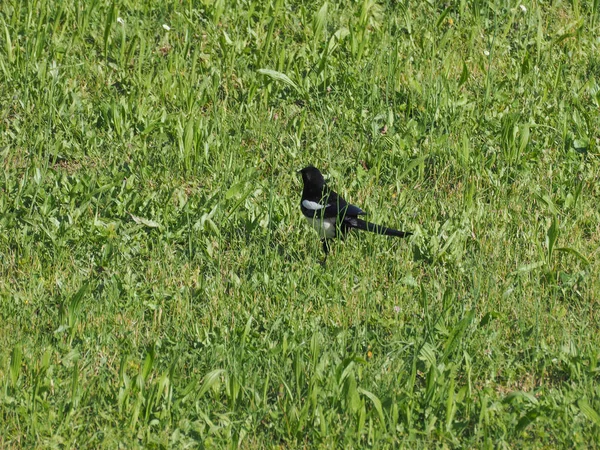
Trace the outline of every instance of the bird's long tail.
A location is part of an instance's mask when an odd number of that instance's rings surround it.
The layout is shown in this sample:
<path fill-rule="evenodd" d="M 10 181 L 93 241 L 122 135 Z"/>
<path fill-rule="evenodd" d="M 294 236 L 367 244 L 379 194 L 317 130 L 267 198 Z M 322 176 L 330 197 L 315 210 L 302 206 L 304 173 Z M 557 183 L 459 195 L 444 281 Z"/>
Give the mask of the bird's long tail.
<path fill-rule="evenodd" d="M 357 218 L 352 221 L 352 226 L 357 229 L 369 231 L 377 234 L 390 236 L 394 236 L 404 238 L 413 234 L 410 232 L 406 232 L 397 230 L 365 221 Z"/>

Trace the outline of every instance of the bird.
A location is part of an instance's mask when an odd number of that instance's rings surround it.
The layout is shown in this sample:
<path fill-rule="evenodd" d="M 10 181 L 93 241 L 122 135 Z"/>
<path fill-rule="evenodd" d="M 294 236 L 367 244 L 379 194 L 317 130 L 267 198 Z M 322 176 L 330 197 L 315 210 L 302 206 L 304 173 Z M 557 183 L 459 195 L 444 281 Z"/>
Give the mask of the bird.
<path fill-rule="evenodd" d="M 308 222 L 317 232 L 321 240 L 326 259 L 329 252 L 329 240 L 337 238 L 344 238 L 351 229 L 364 230 L 378 234 L 403 238 L 413 234 L 409 232 L 401 231 L 362 220 L 359 216 L 366 214 L 362 209 L 347 202 L 327 185 L 322 174 L 316 167 L 309 165 L 299 171 L 303 181 L 303 189 L 300 204 L 302 213 Z"/>

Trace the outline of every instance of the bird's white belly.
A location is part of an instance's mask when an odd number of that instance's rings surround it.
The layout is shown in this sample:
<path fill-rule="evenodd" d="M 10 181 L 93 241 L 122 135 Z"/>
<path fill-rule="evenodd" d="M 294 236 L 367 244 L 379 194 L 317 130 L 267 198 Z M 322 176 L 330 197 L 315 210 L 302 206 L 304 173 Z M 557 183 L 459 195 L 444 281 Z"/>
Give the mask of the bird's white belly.
<path fill-rule="evenodd" d="M 317 232 L 322 239 L 327 238 L 327 239 L 336 237 L 336 218 L 330 218 L 322 219 L 318 217 L 312 218 L 305 217 L 309 223 Z"/>

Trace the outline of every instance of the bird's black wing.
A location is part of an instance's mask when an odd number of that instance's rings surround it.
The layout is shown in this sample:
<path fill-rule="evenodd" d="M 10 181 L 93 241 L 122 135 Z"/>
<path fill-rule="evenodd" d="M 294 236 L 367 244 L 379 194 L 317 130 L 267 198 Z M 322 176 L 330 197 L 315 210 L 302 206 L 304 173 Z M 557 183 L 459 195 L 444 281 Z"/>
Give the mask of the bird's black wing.
<path fill-rule="evenodd" d="M 329 191 L 325 202 L 326 206 L 324 213 L 324 217 L 328 218 L 333 217 L 338 217 L 341 221 L 346 217 L 353 217 L 366 214 L 363 210 L 356 206 L 348 203 L 334 191 Z"/>

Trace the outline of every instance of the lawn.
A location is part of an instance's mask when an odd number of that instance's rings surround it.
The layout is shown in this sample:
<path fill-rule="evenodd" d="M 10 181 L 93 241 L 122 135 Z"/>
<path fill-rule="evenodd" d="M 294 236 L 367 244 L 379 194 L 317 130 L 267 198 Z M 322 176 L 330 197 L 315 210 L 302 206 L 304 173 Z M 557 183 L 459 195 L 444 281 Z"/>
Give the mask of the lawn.
<path fill-rule="evenodd" d="M 600 1 L 418 1 L 166 0 L 3 0 L 0 5 L 0 153 L 4 169 L 0 189 L 0 448 L 391 448 L 565 448 L 599 446 L 600 424 Z M 335 244 L 325 266 L 317 234 L 305 223 L 299 208 L 301 181 L 296 172 L 310 163 L 320 168 L 339 193 L 368 212 L 369 220 L 415 233 L 407 240 L 359 232 Z"/>

